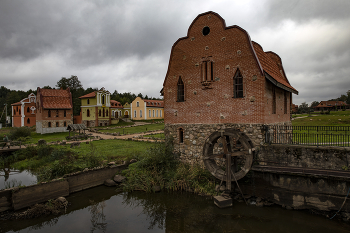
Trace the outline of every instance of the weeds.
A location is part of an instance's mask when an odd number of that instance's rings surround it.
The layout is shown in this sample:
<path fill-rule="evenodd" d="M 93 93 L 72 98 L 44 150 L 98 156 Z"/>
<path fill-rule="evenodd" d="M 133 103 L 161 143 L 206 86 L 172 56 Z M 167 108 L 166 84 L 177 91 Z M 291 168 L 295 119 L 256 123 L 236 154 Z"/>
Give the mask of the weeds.
<path fill-rule="evenodd" d="M 127 181 L 123 185 L 124 191 L 140 190 L 148 192 L 152 192 L 154 186 L 159 186 L 163 189 L 176 191 L 177 190 L 183 190 L 192 191 L 197 193 L 214 194 L 215 192 L 215 184 L 211 175 L 208 171 L 203 169 L 198 165 L 190 165 L 179 162 L 177 155 L 173 153 L 173 149 L 171 141 L 168 141 L 164 143 L 157 143 L 147 151 L 143 156 L 139 158 L 139 162 L 130 165 L 128 169 L 123 171 L 123 175 L 127 177 Z"/>
<path fill-rule="evenodd" d="M 18 181 L 15 179 L 8 181 L 5 182 L 5 185 L 4 189 L 7 189 L 17 187 L 24 187 L 24 185 L 22 185 L 22 181 Z"/>

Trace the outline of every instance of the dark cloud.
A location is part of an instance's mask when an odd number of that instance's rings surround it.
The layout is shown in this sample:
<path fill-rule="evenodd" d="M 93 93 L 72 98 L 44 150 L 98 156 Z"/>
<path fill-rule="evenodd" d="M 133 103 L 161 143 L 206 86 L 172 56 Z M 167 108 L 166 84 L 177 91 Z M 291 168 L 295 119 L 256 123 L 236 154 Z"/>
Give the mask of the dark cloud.
<path fill-rule="evenodd" d="M 350 7 L 350 1 L 331 1 L 317 0 L 299 1 L 295 0 L 287 1 L 272 0 L 260 1 L 204 1 L 198 2 L 175 0 L 164 1 L 102 0 L 91 1 L 79 0 L 72 1 L 68 0 L 53 1 L 35 0 L 26 1 L 14 0 L 1 0 L 0 5 L 0 72 L 1 84 L 13 89 L 34 89 L 38 86 L 53 85 L 63 76 L 77 75 L 85 88 L 103 86 L 111 91 L 142 93 L 151 96 L 158 96 L 166 73 L 171 47 L 178 38 L 186 36 L 188 28 L 198 14 L 211 10 L 218 13 L 225 19 L 227 26 L 238 25 L 247 30 L 253 40 L 261 44 L 265 51 L 271 50 L 279 54 L 282 59 L 288 77 L 292 85 L 299 90 L 300 95 L 294 97 L 295 103 L 299 104 L 304 101 L 325 100 L 339 96 L 347 91 L 349 84 L 347 77 L 349 73 L 350 53 L 348 46 L 350 39 L 350 31 L 346 29 L 350 22 L 348 11 Z"/>

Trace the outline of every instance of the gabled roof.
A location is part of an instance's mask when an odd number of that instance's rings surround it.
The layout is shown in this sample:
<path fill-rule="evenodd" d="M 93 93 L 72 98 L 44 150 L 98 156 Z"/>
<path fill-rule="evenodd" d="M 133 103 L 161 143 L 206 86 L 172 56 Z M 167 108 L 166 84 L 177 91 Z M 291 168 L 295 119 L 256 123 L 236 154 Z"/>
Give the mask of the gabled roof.
<path fill-rule="evenodd" d="M 40 99 L 40 103 L 42 108 L 47 109 L 71 109 L 73 106 L 72 102 L 72 98 L 69 87 L 65 90 L 61 89 L 42 89 L 38 87 L 37 91 L 37 95 Z"/>
<path fill-rule="evenodd" d="M 82 98 L 80 99 L 85 98 L 94 98 L 96 96 L 96 92 L 95 91 L 88 94 L 84 95 L 78 98 Z"/>
<path fill-rule="evenodd" d="M 143 99 L 144 103 L 145 102 L 147 107 L 158 107 L 163 108 L 164 106 L 164 101 L 160 100 L 153 100 Z"/>
<path fill-rule="evenodd" d="M 261 75 L 263 75 L 274 84 L 279 87 L 288 91 L 298 94 L 298 91 L 290 85 L 284 71 L 280 57 L 276 54 L 272 52 L 264 52 L 261 46 L 255 42 L 251 41 L 250 37 L 247 31 L 236 25 L 231 26 L 227 27 L 224 19 L 218 14 L 215 12 L 210 11 L 200 14 L 194 19 L 189 28 L 186 37 L 179 38 L 173 45 L 171 51 L 167 72 L 163 84 L 164 88 L 169 73 L 171 62 L 173 55 L 174 50 L 177 44 L 181 41 L 189 38 L 190 31 L 193 26 L 199 17 L 209 14 L 212 14 L 217 16 L 221 22 L 224 30 L 229 30 L 233 28 L 238 29 L 244 33 L 246 37 L 251 51 L 253 55 L 253 58 L 259 69 Z M 161 94 L 163 94 L 165 90 L 161 89 Z"/>

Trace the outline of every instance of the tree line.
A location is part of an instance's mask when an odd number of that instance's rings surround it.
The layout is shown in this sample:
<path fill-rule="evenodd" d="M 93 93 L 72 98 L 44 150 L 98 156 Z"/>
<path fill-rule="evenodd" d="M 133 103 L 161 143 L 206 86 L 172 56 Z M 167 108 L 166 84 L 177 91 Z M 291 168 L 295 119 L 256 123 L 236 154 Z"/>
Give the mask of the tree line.
<path fill-rule="evenodd" d="M 313 107 L 315 107 L 321 102 L 317 101 L 313 101 L 310 106 L 305 102 L 301 103 L 298 107 L 298 113 L 307 113 L 311 111 L 313 111 Z M 345 93 L 347 94 L 343 94 L 339 97 L 334 99 L 330 99 L 327 101 L 342 101 L 346 103 L 346 104 L 350 104 L 350 90 L 349 90 Z"/>
<path fill-rule="evenodd" d="M 79 97 L 90 93 L 99 89 L 91 87 L 84 89 L 82 84 L 77 76 L 72 75 L 70 78 L 62 77 L 57 83 L 54 88 L 47 85 L 41 88 L 48 89 L 60 88 L 65 89 L 69 87 L 72 95 L 73 109 L 73 115 L 80 115 L 81 102 Z M 7 115 L 11 117 L 11 104 L 18 102 L 23 99 L 27 97 L 31 93 L 37 94 L 37 90 L 28 89 L 28 91 L 16 90 L 11 90 L 1 85 L 0 90 L 0 123 L 5 124 L 5 107 L 7 107 Z M 137 95 L 131 92 L 119 93 L 116 89 L 111 95 L 111 100 L 115 100 L 119 102 L 123 105 L 126 103 L 131 103 L 136 97 L 140 97 L 143 99 L 151 99 L 156 100 L 162 98 L 157 98 L 145 96 L 141 93 Z"/>

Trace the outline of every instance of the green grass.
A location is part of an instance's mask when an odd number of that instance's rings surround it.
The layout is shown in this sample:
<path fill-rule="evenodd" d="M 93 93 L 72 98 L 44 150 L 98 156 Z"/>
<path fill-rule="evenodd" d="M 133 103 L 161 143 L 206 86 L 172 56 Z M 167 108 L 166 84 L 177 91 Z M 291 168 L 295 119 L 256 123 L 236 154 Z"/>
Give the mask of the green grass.
<path fill-rule="evenodd" d="M 292 125 L 295 126 L 350 126 L 350 111 L 339 111 L 335 112 L 331 112 L 328 116 L 327 114 L 312 113 L 311 116 L 308 116 L 304 118 L 300 118 L 292 120 Z"/>
<path fill-rule="evenodd" d="M 133 122 L 128 122 L 120 121 L 116 124 L 115 124 L 107 126 L 100 126 L 94 127 L 92 128 L 100 129 L 104 129 L 113 127 L 128 126 L 136 124 Z"/>
<path fill-rule="evenodd" d="M 151 119 L 147 120 L 131 120 L 134 122 L 145 122 L 149 123 L 158 122 L 164 122 L 164 119 Z"/>
<path fill-rule="evenodd" d="M 160 138 L 165 139 L 165 137 L 164 133 L 159 133 L 159 134 L 145 135 L 144 137 L 156 138 Z"/>
<path fill-rule="evenodd" d="M 152 143 L 146 142 L 115 140 L 99 140 L 88 144 L 82 143 L 77 148 L 72 148 L 68 145 L 64 146 L 54 145 L 49 146 L 31 147 L 18 151 L 5 159 L 0 158 L 0 164 L 10 164 L 11 167 L 21 170 L 29 170 L 37 175 L 40 181 L 47 181 L 52 179 L 61 177 L 65 174 L 82 170 L 85 168 L 91 168 L 107 164 L 110 161 L 125 161 L 134 158 L 142 158 L 142 154 L 151 147 Z"/>
<path fill-rule="evenodd" d="M 130 127 L 126 128 L 112 129 L 101 129 L 100 132 L 117 133 L 118 133 L 119 131 L 120 135 L 127 134 L 133 134 L 145 132 L 153 130 L 164 130 L 164 123 L 160 123 L 162 124 L 151 124 L 140 126 Z"/>
<path fill-rule="evenodd" d="M 69 132 L 52 133 L 48 134 L 41 134 L 34 132 L 31 133 L 31 138 L 27 141 L 24 143 L 29 144 L 37 144 L 38 140 L 43 139 L 47 142 L 51 142 L 58 141 L 66 140 L 66 137 L 69 136 Z M 71 137 L 73 134 L 74 133 L 71 133 Z"/>

